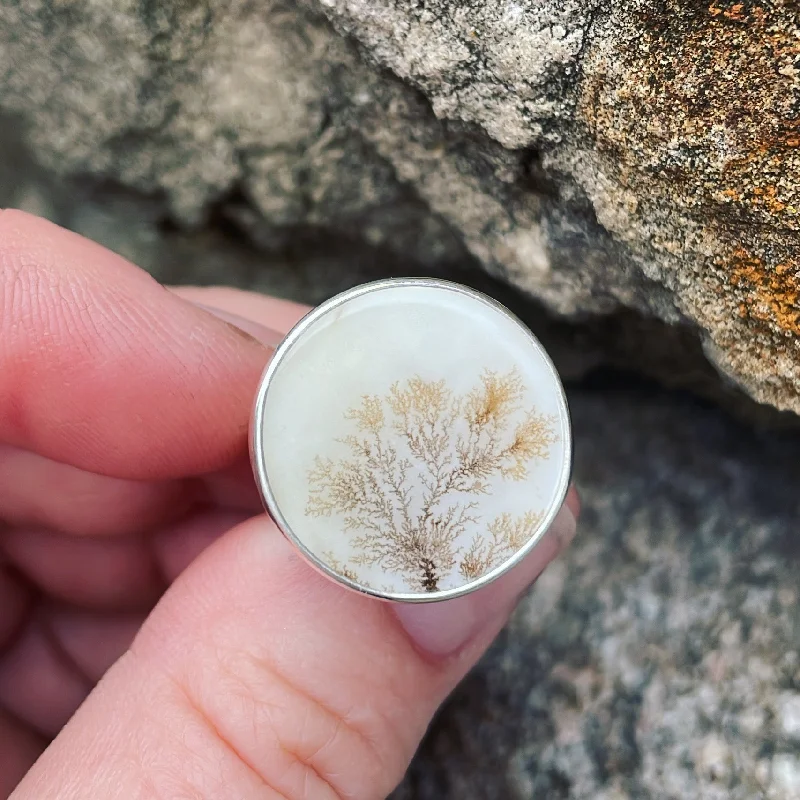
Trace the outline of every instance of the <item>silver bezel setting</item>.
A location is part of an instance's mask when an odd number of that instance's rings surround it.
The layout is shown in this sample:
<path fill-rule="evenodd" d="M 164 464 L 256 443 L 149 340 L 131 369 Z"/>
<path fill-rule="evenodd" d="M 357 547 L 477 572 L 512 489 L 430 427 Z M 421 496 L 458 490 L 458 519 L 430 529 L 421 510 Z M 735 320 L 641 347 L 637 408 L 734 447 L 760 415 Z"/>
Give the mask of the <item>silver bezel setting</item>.
<path fill-rule="evenodd" d="M 309 312 L 291 330 L 276 349 L 260 380 L 250 424 L 250 456 L 256 483 L 265 507 L 281 532 L 317 571 L 351 590 L 386 601 L 404 603 L 441 602 L 471 593 L 489 584 L 513 568 L 532 552 L 550 527 L 565 501 L 571 480 L 573 457 L 573 442 L 568 401 L 559 375 L 551 359 L 540 342 L 521 320 L 496 300 L 476 290 L 453 282 L 430 278 L 390 278 L 363 284 L 338 294 Z M 288 354 L 309 329 L 320 319 L 351 300 L 369 293 L 382 291 L 403 286 L 442 289 L 466 295 L 491 307 L 505 316 L 523 330 L 549 369 L 559 392 L 559 402 L 563 409 L 560 434 L 564 445 L 564 462 L 561 466 L 554 500 L 544 515 L 535 533 L 524 546 L 496 568 L 476 579 L 459 587 L 427 593 L 387 593 L 361 585 L 339 574 L 313 553 L 292 530 L 284 517 L 273 493 L 265 464 L 264 443 L 264 421 L 266 400 L 272 378 Z"/>

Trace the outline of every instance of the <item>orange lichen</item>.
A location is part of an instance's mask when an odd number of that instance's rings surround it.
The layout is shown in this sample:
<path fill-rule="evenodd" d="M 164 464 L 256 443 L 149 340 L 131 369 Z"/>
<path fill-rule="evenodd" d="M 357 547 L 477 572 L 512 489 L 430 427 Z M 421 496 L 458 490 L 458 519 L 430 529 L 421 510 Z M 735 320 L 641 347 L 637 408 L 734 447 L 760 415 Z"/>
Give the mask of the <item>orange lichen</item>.
<path fill-rule="evenodd" d="M 788 339 L 800 340 L 800 89 L 800 28 L 796 0 L 714 0 L 700 4 L 679 0 L 654 4 L 645 0 L 631 0 L 615 21 L 617 38 L 588 54 L 578 107 L 604 178 L 603 192 L 619 198 L 636 197 L 635 206 L 620 200 L 616 208 L 630 210 L 611 217 L 612 232 L 634 242 L 646 232 L 648 245 L 680 273 L 681 301 L 717 341 L 762 357 L 784 350 Z"/>
<path fill-rule="evenodd" d="M 752 254 L 741 246 L 734 250 L 724 267 L 729 275 L 730 284 L 742 294 L 739 304 L 739 313 L 743 318 L 765 324 L 772 330 L 783 334 L 800 335 L 800 268 L 797 264 L 781 263 L 773 267 L 766 266 L 762 259 Z"/>
<path fill-rule="evenodd" d="M 599 151 L 609 157 L 607 167 L 622 185 L 647 197 L 662 194 L 670 205 L 699 213 L 704 223 L 718 217 L 739 222 L 758 221 L 794 230 L 800 229 L 800 75 L 797 65 L 800 52 L 795 0 L 764 0 L 760 2 L 714 2 L 702 9 L 680 0 L 667 0 L 664 7 L 653 8 L 648 2 L 633 3 L 626 34 L 587 71 L 578 106 Z"/>

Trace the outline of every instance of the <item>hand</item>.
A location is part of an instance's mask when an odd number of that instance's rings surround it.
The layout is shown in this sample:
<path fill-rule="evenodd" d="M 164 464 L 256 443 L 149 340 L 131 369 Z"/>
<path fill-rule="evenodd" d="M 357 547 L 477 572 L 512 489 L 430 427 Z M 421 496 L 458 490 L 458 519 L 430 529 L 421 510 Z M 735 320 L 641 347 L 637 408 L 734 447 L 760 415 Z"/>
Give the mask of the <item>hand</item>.
<path fill-rule="evenodd" d="M 296 305 L 228 289 L 165 289 L 126 261 L 79 237 L 18 211 L 0 212 L 0 556 L 0 796 L 23 800 L 91 798 L 384 798 L 400 780 L 435 710 L 500 630 L 519 595 L 573 536 L 577 501 L 574 492 L 540 547 L 524 563 L 485 589 L 449 603 L 397 608 L 360 596 L 323 579 L 300 559 L 262 511 L 247 463 L 247 425 L 257 382 L 274 344 L 306 310 Z"/>

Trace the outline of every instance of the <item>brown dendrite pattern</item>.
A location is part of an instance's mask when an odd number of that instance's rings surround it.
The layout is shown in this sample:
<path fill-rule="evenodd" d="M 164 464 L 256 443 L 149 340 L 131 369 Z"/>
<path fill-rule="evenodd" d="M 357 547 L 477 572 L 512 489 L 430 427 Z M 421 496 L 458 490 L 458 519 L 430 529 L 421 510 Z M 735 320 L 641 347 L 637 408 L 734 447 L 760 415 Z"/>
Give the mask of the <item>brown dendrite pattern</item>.
<path fill-rule="evenodd" d="M 355 554 L 347 564 L 328 553 L 323 557 L 334 570 L 361 584 L 357 568 L 379 564 L 385 571 L 403 576 L 413 590 L 437 591 L 444 577 L 457 573 L 465 581 L 474 580 L 499 565 L 529 540 L 542 520 L 542 513 L 531 510 L 518 517 L 505 513 L 487 522 L 481 518 L 479 496 L 491 494 L 493 480 L 521 481 L 527 477 L 530 463 L 549 458 L 551 446 L 557 441 L 555 418 L 523 407 L 524 385 L 517 371 L 501 374 L 486 370 L 473 390 L 459 395 L 448 389 L 445 380 L 433 381 L 417 377 L 393 384 L 385 396 L 364 395 L 359 406 L 346 412 L 345 418 L 353 424 L 356 432 L 337 440 L 350 451 L 344 459 L 317 458 L 309 474 L 310 491 L 306 512 L 311 516 L 340 516 Z M 477 530 L 470 542 L 465 542 L 470 530 Z"/>

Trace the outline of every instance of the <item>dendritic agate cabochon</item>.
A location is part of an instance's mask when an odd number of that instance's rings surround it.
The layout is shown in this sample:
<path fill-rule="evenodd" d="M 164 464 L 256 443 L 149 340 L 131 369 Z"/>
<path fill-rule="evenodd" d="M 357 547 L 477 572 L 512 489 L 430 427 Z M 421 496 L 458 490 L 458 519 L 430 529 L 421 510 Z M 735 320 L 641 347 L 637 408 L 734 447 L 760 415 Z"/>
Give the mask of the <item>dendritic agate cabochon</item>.
<path fill-rule="evenodd" d="M 563 500 L 568 479 L 570 439 L 568 414 L 561 386 L 552 364 L 531 334 L 505 310 L 475 292 L 446 282 L 398 280 L 366 285 L 325 305 L 298 327 L 279 350 L 259 395 L 256 456 L 267 504 L 283 529 L 317 565 L 357 588 L 396 599 L 449 597 L 495 576 L 536 542 Z"/>

